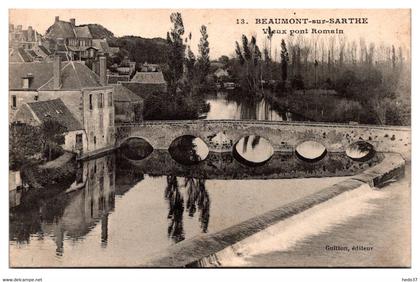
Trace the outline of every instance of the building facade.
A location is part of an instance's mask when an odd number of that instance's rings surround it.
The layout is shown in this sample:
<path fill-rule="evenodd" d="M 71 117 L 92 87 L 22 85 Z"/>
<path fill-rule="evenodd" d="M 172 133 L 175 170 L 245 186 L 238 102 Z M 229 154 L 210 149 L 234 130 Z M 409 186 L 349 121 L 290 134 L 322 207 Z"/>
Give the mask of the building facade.
<path fill-rule="evenodd" d="M 9 71 L 9 121 L 14 120 L 18 110 L 22 105 L 34 102 L 60 99 L 80 124 L 84 133 L 82 154 L 90 154 L 98 150 L 105 150 L 113 147 L 115 142 L 114 123 L 114 109 L 113 96 L 114 86 L 107 86 L 106 71 L 106 57 L 100 57 L 100 67 L 99 76 L 82 63 L 70 61 L 62 63 L 60 57 L 56 56 L 53 62 L 10 64 Z"/>

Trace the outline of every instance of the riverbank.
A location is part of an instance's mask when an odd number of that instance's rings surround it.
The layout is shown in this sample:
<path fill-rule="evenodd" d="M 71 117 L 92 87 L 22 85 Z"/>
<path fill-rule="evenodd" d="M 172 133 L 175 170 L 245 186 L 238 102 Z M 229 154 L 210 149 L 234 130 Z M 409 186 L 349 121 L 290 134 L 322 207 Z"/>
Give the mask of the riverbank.
<path fill-rule="evenodd" d="M 344 123 L 355 122 L 365 124 L 377 124 L 375 115 L 362 106 L 360 102 L 340 97 L 330 92 L 325 93 L 312 91 L 295 91 L 292 93 L 288 93 L 280 97 L 275 93 L 267 91 L 264 94 L 265 98 L 272 104 L 273 109 L 280 111 L 288 111 L 292 113 L 296 113 L 304 117 L 308 120 L 319 122 L 331 122 Z"/>
<path fill-rule="evenodd" d="M 77 168 L 75 154 L 68 152 L 64 152 L 64 154 L 52 161 L 42 164 L 30 164 L 21 168 L 22 183 L 29 188 L 22 195 L 20 205 L 26 206 L 27 205 L 33 205 L 42 200 L 55 195 L 65 190 L 65 188 L 75 181 Z"/>

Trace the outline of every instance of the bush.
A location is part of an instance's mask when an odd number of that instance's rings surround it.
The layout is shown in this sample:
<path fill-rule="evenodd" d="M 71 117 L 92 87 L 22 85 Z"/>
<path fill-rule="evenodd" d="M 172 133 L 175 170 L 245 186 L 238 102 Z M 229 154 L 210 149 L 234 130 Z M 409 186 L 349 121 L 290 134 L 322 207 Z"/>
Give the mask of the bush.
<path fill-rule="evenodd" d="M 293 89 L 297 89 L 299 90 L 304 89 L 304 84 L 303 77 L 300 75 L 296 75 L 292 78 L 291 82 L 291 86 Z"/>

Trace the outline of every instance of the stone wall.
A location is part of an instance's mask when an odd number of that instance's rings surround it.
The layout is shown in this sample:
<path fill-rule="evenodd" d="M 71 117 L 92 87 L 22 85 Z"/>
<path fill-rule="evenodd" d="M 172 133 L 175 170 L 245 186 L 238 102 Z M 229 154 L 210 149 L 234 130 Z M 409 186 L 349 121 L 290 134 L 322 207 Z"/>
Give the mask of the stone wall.
<path fill-rule="evenodd" d="M 343 152 L 352 143 L 359 140 L 363 140 L 372 144 L 377 152 L 393 152 L 400 153 L 406 159 L 411 159 L 411 129 L 408 127 L 360 125 L 321 123 L 283 122 L 235 120 L 198 120 L 196 121 L 149 121 L 137 124 L 116 126 L 116 143 L 117 147 L 128 138 L 135 137 L 142 138 L 151 144 L 154 149 L 168 149 L 173 140 L 182 135 L 191 135 L 201 138 L 208 146 L 210 151 L 220 152 L 220 145 L 213 141 L 215 135 L 222 133 L 227 144 L 232 144 L 230 148 L 224 147 L 222 151 L 231 151 L 233 146 L 243 137 L 249 135 L 258 135 L 268 140 L 276 152 L 293 152 L 297 145 L 305 141 L 311 140 L 323 144 L 328 152 Z"/>
<path fill-rule="evenodd" d="M 86 148 L 84 145 L 84 152 L 90 152 L 111 146 L 115 143 L 114 122 L 114 108 L 112 94 L 113 96 L 113 87 L 100 87 L 96 88 L 87 88 L 83 89 L 83 127 L 86 132 Z M 102 103 L 99 101 L 102 96 Z"/>

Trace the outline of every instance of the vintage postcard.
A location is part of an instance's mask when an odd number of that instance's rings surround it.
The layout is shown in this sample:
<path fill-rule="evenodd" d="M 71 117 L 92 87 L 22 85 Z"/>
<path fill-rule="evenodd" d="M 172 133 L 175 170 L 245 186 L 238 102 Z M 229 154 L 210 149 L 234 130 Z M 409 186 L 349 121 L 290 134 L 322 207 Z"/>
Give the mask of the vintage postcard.
<path fill-rule="evenodd" d="M 213 9 L 9 9 L 9 267 L 406 267 L 411 267 L 411 12 L 406 9 Z"/>

